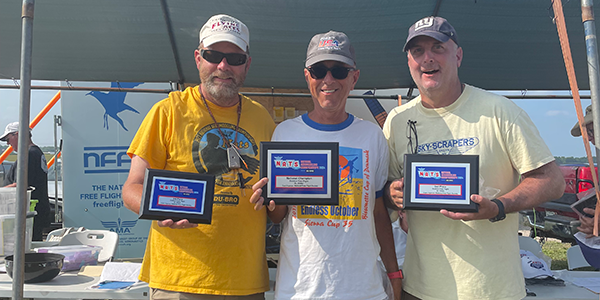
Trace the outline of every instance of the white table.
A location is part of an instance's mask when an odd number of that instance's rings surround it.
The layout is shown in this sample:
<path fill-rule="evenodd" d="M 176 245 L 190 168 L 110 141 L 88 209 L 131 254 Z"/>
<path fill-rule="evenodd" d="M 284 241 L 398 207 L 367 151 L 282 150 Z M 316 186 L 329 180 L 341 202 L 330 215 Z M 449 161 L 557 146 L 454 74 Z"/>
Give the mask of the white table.
<path fill-rule="evenodd" d="M 87 288 L 99 281 L 99 277 L 92 277 L 81 275 L 77 275 L 77 272 L 67 272 L 60 274 L 52 280 L 47 282 L 24 285 L 24 298 L 48 299 L 134 299 L 145 300 L 149 299 L 149 288 L 147 283 L 139 283 L 126 290 L 92 290 Z M 0 297 L 12 298 L 12 280 L 5 272 L 0 275 Z"/>
<path fill-rule="evenodd" d="M 585 288 L 573 285 L 568 281 L 572 278 L 580 277 L 591 278 L 596 278 L 600 282 L 600 272 L 576 271 L 559 270 L 557 271 L 553 271 L 555 277 L 563 279 L 565 282 L 565 286 L 551 286 L 531 285 L 527 285 L 530 291 L 534 292 L 537 296 L 526 297 L 525 299 L 538 300 L 545 299 L 559 300 L 582 299 L 593 299 L 598 300 L 600 297 L 599 295 Z"/>

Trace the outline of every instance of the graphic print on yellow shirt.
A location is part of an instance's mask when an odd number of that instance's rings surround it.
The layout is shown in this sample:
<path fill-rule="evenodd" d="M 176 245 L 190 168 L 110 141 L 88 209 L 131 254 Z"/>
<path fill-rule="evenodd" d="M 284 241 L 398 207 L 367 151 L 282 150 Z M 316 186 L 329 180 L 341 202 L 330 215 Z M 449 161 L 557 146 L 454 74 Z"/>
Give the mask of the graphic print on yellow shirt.
<path fill-rule="evenodd" d="M 339 206 L 304 205 L 297 207 L 297 218 L 304 219 L 360 220 L 363 215 L 366 219 L 369 199 L 368 180 L 365 188 L 365 202 L 362 206 L 361 198 L 363 194 L 363 171 L 368 177 L 368 151 L 365 155 L 366 166 L 363 166 L 363 154 L 360 149 L 345 147 L 339 147 L 339 164 L 338 168 L 339 190 Z M 306 222 L 307 226 L 315 225 L 313 226 L 323 226 L 328 225 L 320 221 Z M 348 222 L 343 227 L 349 227 Z"/>
<path fill-rule="evenodd" d="M 215 175 L 215 184 L 222 187 L 234 187 L 247 186 L 254 176 L 258 176 L 259 162 L 256 158 L 258 154 L 258 147 L 252 137 L 242 128 L 237 128 L 237 139 L 235 125 L 227 123 L 219 123 L 220 130 L 229 142 L 224 141 L 216 125 L 213 123 L 204 127 L 195 135 L 192 148 L 194 165 L 199 173 Z M 241 169 L 229 171 L 227 152 L 228 144 L 235 145 L 241 157 Z M 239 197 L 233 194 L 224 193 L 214 196 L 214 204 L 235 205 L 239 204 Z M 241 170 L 247 171 L 249 175 L 245 177 Z"/>

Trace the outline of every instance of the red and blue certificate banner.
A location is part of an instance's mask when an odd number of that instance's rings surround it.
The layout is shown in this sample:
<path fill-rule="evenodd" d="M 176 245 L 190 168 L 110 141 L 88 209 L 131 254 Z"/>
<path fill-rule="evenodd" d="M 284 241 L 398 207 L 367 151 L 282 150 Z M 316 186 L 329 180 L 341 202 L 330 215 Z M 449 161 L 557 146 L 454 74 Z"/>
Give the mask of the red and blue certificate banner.
<path fill-rule="evenodd" d="M 339 143 L 311 142 L 261 142 L 261 176 L 269 179 L 267 184 L 263 189 L 263 198 L 273 200 L 278 204 L 293 205 L 309 204 L 314 205 L 339 205 L 338 185 L 339 179 Z"/>
<path fill-rule="evenodd" d="M 182 219 L 186 219 L 192 223 L 210 224 L 212 215 L 212 207 L 214 192 L 215 177 L 211 175 L 163 170 L 153 169 L 147 169 L 145 176 L 142 200 L 139 215 L 140 219 L 160 220 L 171 219 L 176 222 Z"/>
<path fill-rule="evenodd" d="M 478 194 L 479 180 L 479 157 L 475 155 L 428 155 L 406 154 L 404 164 L 404 209 L 435 210 L 445 209 L 450 211 L 469 212 L 478 212 L 478 205 L 470 200 L 471 194 Z"/>

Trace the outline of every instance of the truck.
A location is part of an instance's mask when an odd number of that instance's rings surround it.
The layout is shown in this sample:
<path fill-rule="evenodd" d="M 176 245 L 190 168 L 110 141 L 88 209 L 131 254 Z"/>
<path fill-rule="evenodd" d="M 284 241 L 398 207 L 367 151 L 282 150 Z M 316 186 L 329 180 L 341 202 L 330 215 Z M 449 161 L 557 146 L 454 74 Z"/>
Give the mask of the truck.
<path fill-rule="evenodd" d="M 593 189 L 592 174 L 592 168 L 586 165 L 561 165 L 559 167 L 564 177 L 566 184 L 565 190 L 563 196 L 558 199 L 546 202 L 530 210 L 526 210 L 520 211 L 524 225 L 531 228 L 530 237 L 555 238 L 564 242 L 575 243 L 575 238 L 572 236 L 578 231 L 577 228 L 580 224 L 579 215 L 572 210 L 571 205 L 586 195 L 585 191 Z M 597 173 L 597 166 L 595 170 Z"/>

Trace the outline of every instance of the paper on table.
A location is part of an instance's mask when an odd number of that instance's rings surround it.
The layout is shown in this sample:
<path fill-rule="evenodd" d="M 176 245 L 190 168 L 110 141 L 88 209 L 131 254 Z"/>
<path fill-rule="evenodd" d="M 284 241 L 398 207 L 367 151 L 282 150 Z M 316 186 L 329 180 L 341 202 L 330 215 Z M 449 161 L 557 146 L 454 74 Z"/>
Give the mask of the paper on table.
<path fill-rule="evenodd" d="M 575 277 L 570 280 L 572 284 L 589 289 L 591 291 L 597 294 L 600 293 L 600 283 L 597 278 L 596 278 Z"/>
<path fill-rule="evenodd" d="M 102 273 L 100 277 L 100 282 L 107 281 L 124 281 L 137 282 L 138 278 L 141 268 L 142 263 L 131 263 L 111 262 L 107 262 L 104 266 Z"/>

